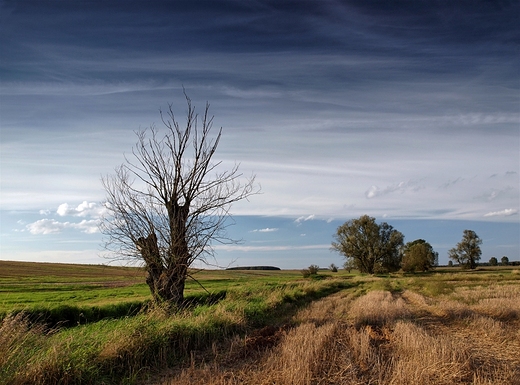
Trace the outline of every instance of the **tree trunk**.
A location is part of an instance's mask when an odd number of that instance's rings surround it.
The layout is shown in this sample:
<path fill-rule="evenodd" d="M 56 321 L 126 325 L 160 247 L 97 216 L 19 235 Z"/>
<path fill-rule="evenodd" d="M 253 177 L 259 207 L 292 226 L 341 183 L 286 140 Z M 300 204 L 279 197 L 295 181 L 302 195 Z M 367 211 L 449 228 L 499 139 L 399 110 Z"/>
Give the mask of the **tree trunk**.
<path fill-rule="evenodd" d="M 189 249 L 187 241 L 187 222 L 190 204 L 188 200 L 183 205 L 179 205 L 175 199 L 166 204 L 169 219 L 170 233 L 170 245 L 167 256 L 165 276 L 161 282 L 162 294 L 163 299 L 178 307 L 182 306 L 184 302 L 184 294 L 185 282 L 188 272 L 188 267 L 191 263 Z"/>
<path fill-rule="evenodd" d="M 169 305 L 182 306 L 184 299 L 184 290 L 187 273 L 187 264 L 181 261 L 186 258 L 187 247 L 184 247 L 186 255 L 178 259 L 182 263 L 172 264 L 173 268 L 167 269 L 165 267 L 158 248 L 156 235 L 153 233 L 145 238 L 139 238 L 136 244 L 145 262 L 147 274 L 146 281 L 151 291 L 154 303 L 159 304 L 167 303 Z"/>
<path fill-rule="evenodd" d="M 151 291 L 154 301 L 156 301 L 161 295 L 161 288 L 160 281 L 164 274 L 164 267 L 161 259 L 157 241 L 157 237 L 155 233 L 151 233 L 148 237 L 144 238 L 142 237 L 137 240 L 136 245 L 141 254 L 146 266 L 147 275 L 146 277 L 146 281 Z"/>
<path fill-rule="evenodd" d="M 163 304 L 170 306 L 181 307 L 184 303 L 184 292 L 186 276 L 183 272 L 175 271 L 170 271 L 172 272 L 165 271 L 156 283 L 157 291 L 154 297 L 154 301 L 159 304 Z"/>

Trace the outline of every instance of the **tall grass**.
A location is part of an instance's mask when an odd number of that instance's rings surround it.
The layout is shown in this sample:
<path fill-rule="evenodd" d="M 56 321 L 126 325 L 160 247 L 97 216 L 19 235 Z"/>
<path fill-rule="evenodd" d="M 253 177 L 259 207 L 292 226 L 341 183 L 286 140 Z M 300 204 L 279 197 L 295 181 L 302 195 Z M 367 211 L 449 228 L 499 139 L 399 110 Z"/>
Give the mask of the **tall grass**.
<path fill-rule="evenodd" d="M 492 281 L 493 274 L 478 272 L 435 274 L 416 276 L 362 277 L 313 281 L 290 281 L 261 279 L 235 285 L 212 296 L 195 296 L 183 311 L 173 314 L 158 309 L 143 311 L 134 316 L 90 322 L 72 327 L 49 328 L 20 313 L 7 316 L 0 325 L 0 384 L 97 384 L 148 383 L 185 385 L 276 384 L 306 385 L 315 384 L 420 384 L 424 385 L 443 384 L 520 384 L 520 316 L 520 282 L 515 274 L 509 274 Z M 165 381 L 155 376 L 166 367 L 172 368 Z"/>
<path fill-rule="evenodd" d="M 188 307 L 179 313 L 170 314 L 158 309 L 119 319 L 109 319 L 65 329 L 50 330 L 40 324 L 34 324 L 30 318 L 22 313 L 5 318 L 1 325 L 0 356 L 3 360 L 0 375 L 0 383 L 13 384 L 89 384 L 131 382 L 159 368 L 175 365 L 188 359 L 194 351 L 202 350 L 237 335 L 243 335 L 253 328 L 277 322 L 290 314 L 300 305 L 345 287 L 345 283 L 337 280 L 325 280 L 317 282 L 297 282 L 279 285 L 268 283 L 252 283 L 229 291 L 217 302 L 208 301 L 205 305 Z"/>

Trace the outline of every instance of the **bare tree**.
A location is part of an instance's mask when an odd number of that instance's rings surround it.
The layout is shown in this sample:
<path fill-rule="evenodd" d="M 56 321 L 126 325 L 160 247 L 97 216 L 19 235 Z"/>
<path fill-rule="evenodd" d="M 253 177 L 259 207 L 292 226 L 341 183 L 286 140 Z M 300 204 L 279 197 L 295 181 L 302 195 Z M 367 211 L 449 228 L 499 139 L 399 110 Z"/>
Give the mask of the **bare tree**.
<path fill-rule="evenodd" d="M 105 204 L 107 213 L 102 220 L 100 228 L 105 237 L 105 247 L 118 258 L 141 261 L 147 270 L 146 280 L 155 302 L 181 306 L 184 300 L 185 281 L 189 275 L 189 267 L 197 260 L 207 262 L 209 256 L 213 256 L 215 242 L 226 243 L 235 242 L 227 237 L 226 230 L 231 203 L 246 199 L 260 190 L 254 183 L 256 177 L 244 178 L 236 163 L 230 170 L 220 171 L 221 162 L 212 161 L 221 137 L 222 127 L 214 138 L 210 137 L 213 120 L 207 103 L 203 115 L 199 118 L 189 97 L 184 93 L 188 108 L 185 128 L 181 128 L 170 104 L 166 113 L 159 112 L 166 131 L 163 137 L 159 137 L 159 131 L 155 126 L 136 132 L 138 140 L 132 151 L 132 156 L 125 158 L 125 162 L 115 170 L 115 174 L 103 177 L 102 181 L 107 196 Z"/>

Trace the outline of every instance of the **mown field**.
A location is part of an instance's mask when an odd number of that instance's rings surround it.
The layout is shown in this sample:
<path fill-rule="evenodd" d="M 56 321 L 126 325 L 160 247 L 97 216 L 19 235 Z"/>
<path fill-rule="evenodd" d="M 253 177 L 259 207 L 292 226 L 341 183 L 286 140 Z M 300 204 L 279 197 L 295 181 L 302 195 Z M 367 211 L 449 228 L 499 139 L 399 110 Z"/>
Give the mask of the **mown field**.
<path fill-rule="evenodd" d="M 10 312 L 23 310 L 30 313 L 50 316 L 50 313 L 63 313 L 68 312 L 75 324 L 98 320 L 85 318 L 89 310 L 96 309 L 108 316 L 118 317 L 132 314 L 151 298 L 148 286 L 145 283 L 145 274 L 143 270 L 135 267 L 123 267 L 96 265 L 81 265 L 0 261 L 0 319 Z M 244 284 L 253 280 L 258 283 L 264 281 L 272 283 L 293 281 L 302 277 L 298 271 L 226 271 L 202 270 L 192 272 L 193 279 L 189 279 L 186 286 L 186 297 L 196 302 L 211 300 L 211 295 L 217 297 L 227 290 Z M 53 318 L 67 322 L 65 314 L 55 314 Z"/>
<path fill-rule="evenodd" d="M 520 270 L 504 267 L 473 270 L 443 269 L 427 274 L 374 276 L 320 271 L 321 279 L 304 279 L 299 271 L 201 271 L 194 275 L 198 282 L 190 281 L 187 288 L 190 305 L 173 315 L 147 307 L 149 296 L 142 269 L 98 266 L 16 263 L 0 261 L 0 313 L 3 319 L 0 328 L 0 383 L 5 384 L 269 384 L 520 384 Z"/>

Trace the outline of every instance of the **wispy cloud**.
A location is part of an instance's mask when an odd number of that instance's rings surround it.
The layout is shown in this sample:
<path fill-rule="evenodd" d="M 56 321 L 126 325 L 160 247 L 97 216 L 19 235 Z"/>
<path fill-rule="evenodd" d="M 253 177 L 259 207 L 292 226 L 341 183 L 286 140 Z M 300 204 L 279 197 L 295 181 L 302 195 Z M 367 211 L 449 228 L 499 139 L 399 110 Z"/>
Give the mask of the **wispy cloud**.
<path fill-rule="evenodd" d="M 277 251 L 298 250 L 311 250 L 326 249 L 330 249 L 330 244 L 318 244 L 316 245 L 290 245 L 268 246 L 259 246 L 237 245 L 216 245 L 215 250 L 234 252 L 273 252 Z"/>
<path fill-rule="evenodd" d="M 279 228 L 264 228 L 262 229 L 257 229 L 250 231 L 253 232 L 265 233 L 270 232 L 275 232 L 279 230 Z"/>
<path fill-rule="evenodd" d="M 297 218 L 294 222 L 298 224 L 302 224 L 301 223 L 306 221 L 313 220 L 316 218 L 316 215 L 312 214 L 311 215 L 305 216 L 301 216 Z"/>
<path fill-rule="evenodd" d="M 126 9 L 115 9 L 111 1 L 74 2 L 74 8 L 62 2 L 12 1 L 0 11 L 0 23 L 4 36 L 0 91 L 2 191 L 1 210 L 23 210 L 23 224 L 12 223 L 28 235 L 95 232 L 94 222 L 102 212 L 103 189 L 98 177 L 112 172 L 135 142 L 133 130 L 160 122 L 157 110 L 171 102 L 181 122 L 185 107 L 182 84 L 199 109 L 209 100 L 216 127 L 223 127 L 223 136 L 214 160 L 241 164 L 241 173 L 255 173 L 264 193 L 232 206 L 232 214 L 257 216 L 256 223 L 248 222 L 241 234 L 264 240 L 296 230 L 291 239 L 327 244 L 329 235 L 321 241 L 311 227 L 326 224 L 326 218 L 349 219 L 366 213 L 378 218 L 467 219 L 493 223 L 517 223 L 519 194 L 518 93 L 517 47 L 519 2 L 478 2 L 478 6 L 465 2 L 418 2 L 413 8 L 397 2 L 385 2 L 384 10 L 374 2 L 324 1 L 285 2 L 216 0 L 200 2 L 138 2 Z M 288 223 L 264 218 L 288 217 Z M 2 247 L 12 241 L 8 236 L 1 238 Z M 31 237 L 37 243 L 45 237 Z M 54 243 L 59 237 L 47 236 Z M 163 37 L 171 37 L 166 46 Z"/>
<path fill-rule="evenodd" d="M 514 215 L 518 213 L 518 209 L 514 209 L 510 208 L 511 209 L 506 209 L 499 211 L 490 212 L 484 215 L 484 217 L 501 217 L 510 216 Z"/>
<path fill-rule="evenodd" d="M 514 197 L 516 192 L 514 187 L 508 185 L 508 186 L 505 187 L 501 189 L 494 189 L 491 191 L 486 192 L 480 196 L 476 196 L 475 199 L 483 201 L 490 201 L 488 202 L 499 200 L 503 198 L 508 198 L 506 197 L 510 195 Z"/>
<path fill-rule="evenodd" d="M 464 178 L 460 177 L 459 177 L 454 180 L 449 180 L 441 185 L 440 187 L 444 189 L 446 189 L 460 183 L 464 181 Z"/>
<path fill-rule="evenodd" d="M 405 182 L 403 181 L 401 182 L 390 185 L 383 189 L 382 189 L 375 185 L 372 185 L 365 193 L 366 199 L 371 199 L 376 197 L 385 195 L 390 194 L 395 192 L 399 192 L 403 193 L 411 189 L 412 191 L 416 192 L 425 187 L 418 185 L 418 182 L 412 181 Z"/>

